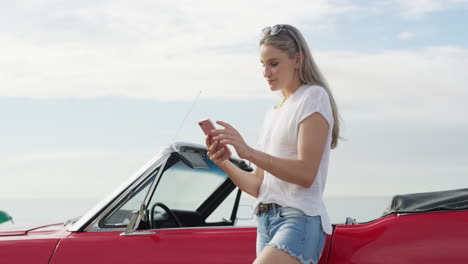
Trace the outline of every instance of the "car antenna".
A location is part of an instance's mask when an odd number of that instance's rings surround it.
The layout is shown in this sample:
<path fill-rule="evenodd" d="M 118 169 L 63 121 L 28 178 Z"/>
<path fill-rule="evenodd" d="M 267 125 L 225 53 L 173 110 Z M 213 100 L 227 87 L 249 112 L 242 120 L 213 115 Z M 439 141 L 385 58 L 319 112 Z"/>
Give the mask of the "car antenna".
<path fill-rule="evenodd" d="M 174 142 L 175 139 L 178 135 L 182 127 L 185 122 L 185 121 L 190 113 L 192 111 L 195 104 L 202 92 L 202 90 L 200 90 L 198 94 L 194 100 L 191 106 L 187 112 L 178 129 L 175 135 L 172 140 Z"/>

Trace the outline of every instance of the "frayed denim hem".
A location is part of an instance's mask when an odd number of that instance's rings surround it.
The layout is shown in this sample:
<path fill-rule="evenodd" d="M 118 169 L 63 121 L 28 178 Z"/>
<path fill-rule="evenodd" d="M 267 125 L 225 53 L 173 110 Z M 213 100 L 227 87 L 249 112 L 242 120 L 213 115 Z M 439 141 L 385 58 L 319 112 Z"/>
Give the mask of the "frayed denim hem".
<path fill-rule="evenodd" d="M 267 246 L 271 246 L 282 250 L 286 252 L 292 256 L 293 257 L 299 260 L 302 264 L 318 264 L 314 262 L 312 258 L 308 259 L 305 259 L 302 254 L 298 256 L 297 254 L 287 247 L 282 245 L 280 245 L 280 246 L 270 242 L 270 243 L 267 244 Z"/>

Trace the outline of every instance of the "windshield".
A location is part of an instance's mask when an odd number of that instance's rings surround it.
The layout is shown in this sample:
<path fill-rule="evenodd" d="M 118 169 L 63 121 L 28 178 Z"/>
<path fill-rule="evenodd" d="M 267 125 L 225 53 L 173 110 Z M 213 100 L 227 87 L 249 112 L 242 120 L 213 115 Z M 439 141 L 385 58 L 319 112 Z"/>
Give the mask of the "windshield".
<path fill-rule="evenodd" d="M 161 202 L 168 206 L 172 209 L 187 210 L 193 211 L 199 207 L 207 198 L 212 193 L 225 181 L 228 176 L 214 163 L 206 157 L 203 157 L 204 162 L 208 165 L 208 169 L 193 169 L 189 167 L 183 162 L 179 161 L 164 172 L 155 192 L 151 204 L 157 202 Z"/>

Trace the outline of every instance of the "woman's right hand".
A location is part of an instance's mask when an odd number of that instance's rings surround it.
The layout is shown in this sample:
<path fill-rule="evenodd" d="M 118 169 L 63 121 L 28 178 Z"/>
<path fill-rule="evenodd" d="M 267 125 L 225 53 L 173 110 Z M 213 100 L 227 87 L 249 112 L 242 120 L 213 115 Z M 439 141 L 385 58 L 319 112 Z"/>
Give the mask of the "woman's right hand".
<path fill-rule="evenodd" d="M 211 141 L 211 140 L 210 136 L 206 136 L 206 138 L 205 142 L 208 149 L 207 155 L 214 163 L 220 167 L 226 162 L 227 162 L 230 157 L 230 152 L 229 154 L 226 150 L 227 146 L 220 145 L 219 140 L 217 140 Z"/>

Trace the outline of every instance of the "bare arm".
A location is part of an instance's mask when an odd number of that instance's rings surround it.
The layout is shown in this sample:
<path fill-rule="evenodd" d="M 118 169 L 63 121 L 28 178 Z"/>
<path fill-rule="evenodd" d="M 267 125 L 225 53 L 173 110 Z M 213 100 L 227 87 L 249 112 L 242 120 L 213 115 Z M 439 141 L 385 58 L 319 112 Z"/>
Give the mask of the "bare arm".
<path fill-rule="evenodd" d="M 231 162 L 227 161 L 227 162 L 222 163 L 220 167 L 231 179 L 241 190 L 255 197 L 258 197 L 260 187 L 262 183 L 263 179 L 263 170 L 257 166 L 252 173 L 247 172 L 240 169 Z"/>
<path fill-rule="evenodd" d="M 226 148 L 222 147 L 217 140 L 213 141 L 210 140 L 210 136 L 206 136 L 206 144 L 208 148 L 208 152 L 207 153 L 210 159 L 214 162 L 229 176 L 236 186 L 237 186 L 243 191 L 255 197 L 258 197 L 259 189 L 261 184 L 263 180 L 263 169 L 256 167 L 253 173 L 247 172 L 239 168 L 229 161 L 230 154 L 226 152 Z"/>
<path fill-rule="evenodd" d="M 252 162 L 270 173 L 276 177 L 284 181 L 296 184 L 306 188 L 310 187 L 314 182 L 325 146 L 328 129 L 328 123 L 321 114 L 315 113 L 305 119 L 300 123 L 298 135 L 298 159 L 288 159 L 276 157 L 257 150 L 251 149 L 248 159 Z"/>

